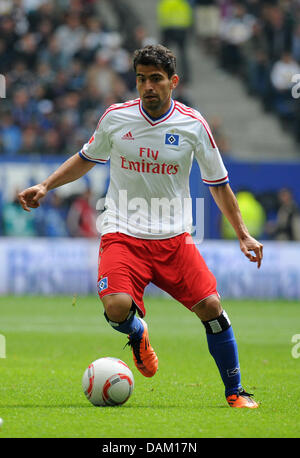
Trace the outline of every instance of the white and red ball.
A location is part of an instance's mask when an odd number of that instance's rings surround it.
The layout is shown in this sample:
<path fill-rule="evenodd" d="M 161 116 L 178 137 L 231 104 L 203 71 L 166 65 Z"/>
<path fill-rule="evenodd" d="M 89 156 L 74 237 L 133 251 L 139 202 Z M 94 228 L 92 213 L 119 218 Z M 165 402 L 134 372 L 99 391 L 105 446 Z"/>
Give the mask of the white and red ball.
<path fill-rule="evenodd" d="M 123 404 L 128 400 L 132 393 L 134 388 L 134 380 L 132 372 L 125 362 L 119 359 L 111 357 L 105 357 L 96 360 L 90 364 L 84 373 L 82 380 L 82 386 L 84 393 L 89 401 L 96 406 L 114 406 Z"/>

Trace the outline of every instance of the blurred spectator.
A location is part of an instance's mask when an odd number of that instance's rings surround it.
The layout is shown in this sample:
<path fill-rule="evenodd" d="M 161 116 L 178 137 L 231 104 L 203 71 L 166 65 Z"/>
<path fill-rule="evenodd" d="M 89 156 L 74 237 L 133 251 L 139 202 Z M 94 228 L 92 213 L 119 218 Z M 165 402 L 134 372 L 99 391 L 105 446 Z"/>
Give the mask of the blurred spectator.
<path fill-rule="evenodd" d="M 263 103 L 264 109 L 269 109 L 271 104 L 270 83 L 269 77 L 270 73 L 270 63 L 267 54 L 260 48 L 258 48 L 252 52 L 254 53 L 246 59 L 246 65 L 243 77 L 244 77 L 247 88 L 250 95 L 255 95 L 260 97 Z"/>
<path fill-rule="evenodd" d="M 299 208 L 293 198 L 293 196 L 290 190 L 283 187 L 278 193 L 279 208 L 278 210 L 277 217 L 275 222 L 272 221 L 267 223 L 266 227 L 266 231 L 272 239 L 279 240 L 300 240 L 300 212 Z"/>
<path fill-rule="evenodd" d="M 80 99 L 80 110 L 83 114 L 83 118 L 85 113 L 88 114 L 92 110 L 98 113 L 99 117 L 105 110 L 103 98 L 98 87 L 94 83 L 90 82 L 86 85 L 85 93 L 85 97 Z M 95 129 L 95 124 L 91 128 Z"/>
<path fill-rule="evenodd" d="M 157 38 L 148 35 L 148 32 L 144 25 L 139 24 L 134 28 L 133 32 L 133 36 L 131 42 L 130 47 L 126 46 L 126 48 L 129 52 L 132 52 L 136 50 L 136 49 L 140 49 L 148 45 L 154 45 L 158 44 Z M 126 41 L 125 44 L 126 45 Z"/>
<path fill-rule="evenodd" d="M 23 130 L 22 141 L 22 143 L 19 152 L 20 154 L 29 155 L 36 153 L 40 151 L 41 151 L 41 146 L 42 146 L 40 137 L 39 137 L 37 129 L 33 126 L 29 126 Z"/>
<path fill-rule="evenodd" d="M 194 0 L 195 12 L 195 30 L 196 36 L 199 40 L 204 42 L 203 44 L 208 48 L 215 46 L 215 42 L 219 35 L 220 21 L 220 10 L 217 0 Z"/>
<path fill-rule="evenodd" d="M 15 123 L 21 127 L 25 128 L 29 125 L 31 121 L 35 119 L 36 109 L 36 104 L 34 100 L 30 98 L 28 91 L 24 88 L 20 88 L 14 93 L 13 98 L 13 102 L 12 115 Z"/>
<path fill-rule="evenodd" d="M 279 206 L 276 219 L 275 221 L 269 221 L 266 225 L 266 231 L 272 239 L 277 240 L 300 240 L 300 211 L 298 206 L 294 200 L 293 196 L 290 190 L 286 188 L 282 188 L 278 193 L 278 206 Z"/>
<path fill-rule="evenodd" d="M 243 190 L 238 192 L 236 196 L 241 212 L 244 221 L 249 231 L 254 238 L 260 238 L 264 230 L 265 223 L 266 217 L 264 209 L 255 197 L 250 191 Z M 235 239 L 236 235 L 234 230 L 226 218 L 222 214 L 222 228 L 221 232 L 223 238 L 228 239 Z"/>
<path fill-rule="evenodd" d="M 124 47 L 130 52 L 132 52 L 137 48 L 133 48 L 135 32 L 136 27 L 141 24 L 138 18 L 134 7 L 133 9 L 128 2 L 124 2 L 124 0 L 108 0 L 111 5 L 112 9 L 117 17 L 118 23 L 118 30 L 120 33 L 124 43 Z"/>
<path fill-rule="evenodd" d="M 14 54 L 10 52 L 10 51 L 6 42 L 5 39 L 0 37 L 0 70 L 1 74 L 7 72 L 7 69 L 10 69 L 14 60 Z"/>
<path fill-rule="evenodd" d="M 34 84 L 35 80 L 36 80 L 32 72 L 27 67 L 25 60 L 21 57 L 14 61 L 10 72 L 8 73 L 7 78 L 11 83 L 14 89 L 19 88 L 30 88 L 32 84 Z M 14 91 L 10 91 L 12 96 Z"/>
<path fill-rule="evenodd" d="M 10 156 L 18 152 L 21 145 L 22 139 L 22 132 L 19 126 L 16 125 L 10 112 L 4 112 L 0 119 L 0 152 Z"/>
<path fill-rule="evenodd" d="M 222 20 L 220 28 L 220 36 L 222 40 L 220 51 L 220 66 L 224 69 L 235 74 L 241 74 L 241 70 L 244 63 L 242 50 L 242 46 L 252 37 L 253 24 L 256 19 L 251 15 L 247 13 L 247 10 L 244 5 L 238 3 L 234 5 L 232 16 L 229 17 Z"/>
<path fill-rule="evenodd" d="M 79 14 L 71 12 L 66 14 L 64 21 L 64 23 L 59 26 L 55 32 L 55 36 L 57 40 L 59 48 L 61 49 L 66 60 L 69 61 L 76 52 L 80 49 L 84 36 L 85 32 L 83 27 L 81 23 Z"/>
<path fill-rule="evenodd" d="M 119 33 L 110 31 L 109 30 L 105 30 L 103 26 L 100 18 L 93 15 L 88 17 L 87 16 L 86 25 L 86 29 L 84 39 L 84 48 L 88 50 L 93 54 L 97 49 L 102 48 L 106 48 L 111 46 L 111 44 L 115 42 L 115 38 L 120 44 L 120 37 Z"/>
<path fill-rule="evenodd" d="M 292 97 L 291 90 L 293 85 L 292 78 L 294 74 L 300 74 L 300 67 L 296 61 L 292 58 L 291 53 L 285 52 L 278 61 L 275 62 L 271 70 L 270 77 L 272 86 L 273 98 L 273 107 L 283 122 L 287 121 L 291 127 L 294 120 L 295 107 L 297 100 Z M 288 127 L 286 123 L 284 127 Z"/>
<path fill-rule="evenodd" d="M 34 0 L 36 5 L 32 4 L 28 9 L 25 5 L 26 16 L 29 23 L 30 28 L 34 33 L 37 32 L 40 23 L 45 20 L 50 20 L 56 29 L 62 20 L 61 17 L 63 9 L 59 8 L 58 2 L 54 2 L 49 0 Z M 70 2 L 67 1 L 66 5 Z"/>
<path fill-rule="evenodd" d="M 270 64 L 267 52 L 267 43 L 261 21 L 255 21 L 252 25 L 252 30 L 251 37 L 243 45 L 241 49 L 243 61 L 245 65 L 242 71 L 242 75 L 248 88 L 250 94 L 262 97 L 265 95 L 268 89 L 269 81 Z"/>
<path fill-rule="evenodd" d="M 58 39 L 55 36 L 51 35 L 53 36 L 49 37 L 48 44 L 45 48 L 41 50 L 40 55 L 40 62 L 44 62 L 48 64 L 48 65 L 52 70 L 56 72 L 64 68 L 65 66 L 65 58 L 63 53 L 59 45 Z"/>
<path fill-rule="evenodd" d="M 188 34 L 191 28 L 192 22 L 192 10 L 187 0 L 159 0 L 157 8 L 158 22 L 161 34 L 161 43 L 167 47 L 172 49 L 174 45 L 178 50 L 178 61 L 182 78 L 185 82 L 189 81 L 190 72 L 187 54 L 188 54 L 188 49 L 187 44 Z"/>
<path fill-rule="evenodd" d="M 39 236 L 52 237 L 65 237 L 69 235 L 67 229 L 66 221 L 67 215 L 67 210 L 62 200 L 56 192 L 52 192 L 48 194 L 43 202 L 43 205 L 38 208 L 35 214 L 37 230 Z"/>
<path fill-rule="evenodd" d="M 271 81 L 274 88 L 278 91 L 290 91 L 293 84 L 292 81 L 292 76 L 295 74 L 299 74 L 300 70 L 300 66 L 298 64 L 293 58 L 290 53 L 284 52 L 281 56 L 279 60 L 275 62 L 271 70 Z"/>
<path fill-rule="evenodd" d="M 268 55 L 271 61 L 279 59 L 282 53 L 290 49 L 291 43 L 291 39 L 293 27 L 288 15 L 284 8 L 284 4 L 280 5 L 279 2 L 272 2 L 275 4 L 266 4 L 262 10 L 262 17 L 268 50 Z M 292 3 L 289 7 L 292 8 Z"/>
<path fill-rule="evenodd" d="M 52 21 L 48 18 L 45 18 L 38 24 L 37 31 L 36 35 L 38 40 L 39 50 L 46 49 L 51 38 L 53 34 L 54 29 L 54 25 Z"/>
<path fill-rule="evenodd" d="M 230 145 L 229 138 L 225 135 L 223 125 L 222 119 L 218 116 L 214 116 L 209 120 L 209 124 L 218 148 L 222 155 L 226 155 L 230 154 Z"/>
<path fill-rule="evenodd" d="M 44 62 L 39 62 L 36 69 L 36 72 L 39 83 L 42 87 L 47 87 L 51 85 L 53 83 L 55 75 L 54 71 L 51 68 L 48 63 Z"/>
<path fill-rule="evenodd" d="M 27 68 L 34 70 L 36 66 L 38 59 L 38 43 L 37 38 L 34 34 L 29 32 L 20 38 L 16 43 L 14 47 L 17 52 L 17 56 L 18 54 L 26 64 Z"/>
<path fill-rule="evenodd" d="M 2 221 L 3 235 L 10 236 L 20 237 L 31 236 L 35 236 L 36 234 L 35 226 L 34 221 L 34 217 L 33 213 L 24 212 L 24 211 L 20 205 L 17 196 L 19 191 L 16 191 L 14 198 L 12 202 L 7 202 L 3 205 L 2 210 Z"/>
<path fill-rule="evenodd" d="M 118 80 L 118 76 L 114 71 L 111 66 L 111 61 L 112 55 L 110 50 L 101 50 L 97 52 L 95 58 L 95 62 L 88 68 L 87 73 L 87 84 L 97 88 L 102 97 L 106 96 L 105 95 L 113 93 L 116 84 Z"/>
<path fill-rule="evenodd" d="M 65 95 L 60 98 L 57 105 L 58 112 L 62 114 L 61 120 L 68 119 L 72 126 L 77 127 L 80 123 L 80 115 L 79 108 L 80 96 L 77 91 L 68 91 Z"/>
<path fill-rule="evenodd" d="M 86 73 L 82 63 L 79 59 L 74 59 L 71 64 L 69 72 L 69 82 L 68 86 L 69 90 L 74 91 L 78 91 L 84 88 L 85 87 L 86 79 Z"/>
<path fill-rule="evenodd" d="M 18 36 L 15 29 L 15 23 L 12 17 L 8 15 L 5 15 L 1 17 L 0 38 L 4 39 L 6 44 L 6 49 L 12 51 L 13 55 L 14 53 L 14 46 L 18 38 Z"/>
<path fill-rule="evenodd" d="M 92 205 L 92 193 L 90 189 L 87 189 L 83 194 L 75 199 L 70 208 L 67 218 L 67 225 L 70 235 L 74 237 L 97 237 L 98 235 L 96 228 L 96 216 L 95 206 Z"/>
<path fill-rule="evenodd" d="M 62 96 L 67 92 L 68 88 L 68 73 L 64 69 L 60 69 L 55 75 L 55 78 L 52 85 L 51 86 L 47 88 L 47 96 L 54 101 L 54 104 L 60 96 Z"/>
<path fill-rule="evenodd" d="M 57 129 L 51 129 L 47 131 L 46 131 L 43 137 L 41 150 L 42 150 L 44 154 L 53 155 L 61 154 L 62 146 L 61 139 L 59 133 Z"/>

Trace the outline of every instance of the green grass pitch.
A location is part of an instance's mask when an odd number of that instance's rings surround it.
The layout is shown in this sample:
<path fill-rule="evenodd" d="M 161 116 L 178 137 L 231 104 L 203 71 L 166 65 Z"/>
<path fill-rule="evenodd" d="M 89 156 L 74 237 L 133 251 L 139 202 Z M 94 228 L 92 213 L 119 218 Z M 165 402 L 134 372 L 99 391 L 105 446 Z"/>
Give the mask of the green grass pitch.
<path fill-rule="evenodd" d="M 204 329 L 198 318 L 176 302 L 167 298 L 145 298 L 151 342 L 159 357 L 159 371 L 152 379 L 144 378 L 135 368 L 129 347 L 123 348 L 127 340 L 126 336 L 113 331 L 103 318 L 102 305 L 97 297 L 79 297 L 73 306 L 71 297 L 0 297 L 0 333 L 6 338 L 6 358 L 0 358 L 1 387 L 0 392 L 0 416 L 4 421 L 0 436 L 14 438 L 20 437 L 119 438 L 159 438 L 300 437 L 300 413 L 299 409 L 300 389 L 300 359 L 292 357 L 292 336 L 300 333 L 300 303 L 284 301 L 224 301 L 223 305 L 230 317 L 238 343 L 243 384 L 245 389 L 255 393 L 255 399 L 261 403 L 257 410 L 231 409 L 225 401 L 223 386 L 213 360 L 208 351 Z M 82 373 L 91 361 L 104 356 L 119 357 L 127 363 L 133 372 L 135 380 L 135 389 L 130 399 L 121 407 L 94 408 L 85 398 L 81 386 Z"/>

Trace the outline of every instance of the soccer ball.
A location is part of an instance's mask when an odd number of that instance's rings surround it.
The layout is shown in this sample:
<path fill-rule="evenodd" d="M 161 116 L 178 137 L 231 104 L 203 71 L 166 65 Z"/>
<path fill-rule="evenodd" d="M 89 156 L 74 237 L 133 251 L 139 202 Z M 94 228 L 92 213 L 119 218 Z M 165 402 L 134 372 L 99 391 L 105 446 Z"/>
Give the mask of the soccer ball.
<path fill-rule="evenodd" d="M 105 357 L 96 360 L 90 364 L 84 373 L 82 380 L 82 386 L 84 393 L 89 401 L 96 406 L 114 406 L 123 404 L 128 400 L 132 393 L 134 388 L 134 378 L 129 366 L 118 358 L 109 357 Z"/>

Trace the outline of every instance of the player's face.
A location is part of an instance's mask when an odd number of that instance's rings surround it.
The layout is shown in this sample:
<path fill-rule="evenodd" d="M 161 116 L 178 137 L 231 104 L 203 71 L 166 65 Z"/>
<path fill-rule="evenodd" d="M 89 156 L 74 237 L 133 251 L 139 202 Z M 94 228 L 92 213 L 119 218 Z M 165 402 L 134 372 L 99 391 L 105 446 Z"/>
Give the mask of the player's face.
<path fill-rule="evenodd" d="M 137 89 L 145 110 L 154 117 L 158 117 L 164 114 L 169 108 L 171 104 L 171 95 L 173 90 L 177 85 L 179 81 L 179 77 L 176 74 L 169 78 L 167 73 L 163 70 L 155 66 L 149 65 L 137 65 L 136 74 L 136 79 Z"/>

